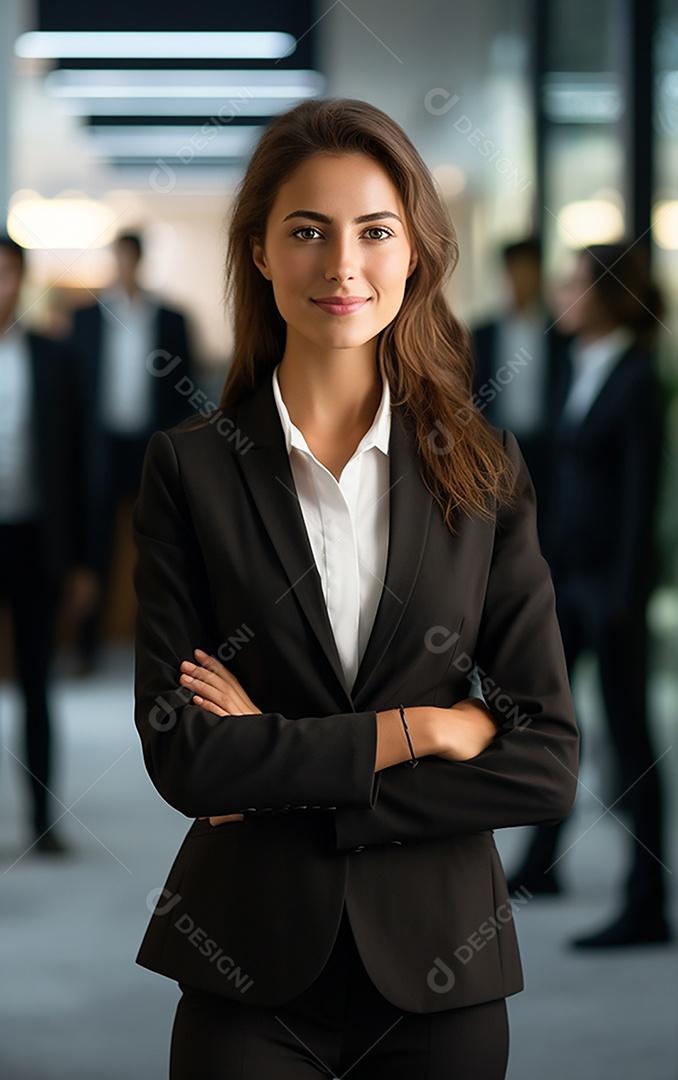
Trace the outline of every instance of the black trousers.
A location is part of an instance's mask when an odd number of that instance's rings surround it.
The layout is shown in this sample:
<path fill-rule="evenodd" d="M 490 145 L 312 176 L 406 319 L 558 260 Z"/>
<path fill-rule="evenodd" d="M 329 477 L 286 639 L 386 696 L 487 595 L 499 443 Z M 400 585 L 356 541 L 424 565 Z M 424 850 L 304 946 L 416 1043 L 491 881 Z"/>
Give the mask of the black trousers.
<path fill-rule="evenodd" d="M 39 524 L 0 524 L 0 596 L 9 602 L 11 617 L 17 678 L 24 702 L 23 746 L 21 755 L 22 771 L 29 795 L 32 826 L 37 836 L 43 833 L 51 822 L 49 811 L 52 757 L 52 736 L 48 700 L 48 679 L 53 650 L 53 638 L 59 590 L 44 570 L 43 536 Z"/>
<path fill-rule="evenodd" d="M 616 623 L 602 618 L 596 608 L 596 591 L 590 580 L 573 577 L 556 581 L 557 607 L 568 671 L 585 649 L 593 651 L 597 657 L 607 730 L 615 768 L 615 790 L 612 797 L 613 811 L 628 827 L 629 867 L 625 885 L 625 904 L 627 908 L 648 915 L 655 915 L 663 911 L 665 895 L 663 799 L 656 752 L 651 743 L 647 710 L 648 636 L 644 604 Z M 527 859 L 530 864 L 545 869 L 554 863 L 562 831 L 561 824 L 553 826 L 537 826 Z"/>
<path fill-rule="evenodd" d="M 508 1055 L 508 1025 L 505 999 L 443 1012 L 424 1014 L 403 1011 L 383 997 L 373 984 L 361 962 L 345 909 L 336 943 L 323 971 L 309 988 L 284 1006 L 254 1006 L 179 984 L 183 992 L 177 1008 L 171 1043 L 170 1080 L 316 1080 L 323 1077 L 340 1078 L 349 1073 L 351 1080 L 504 1080 Z"/>

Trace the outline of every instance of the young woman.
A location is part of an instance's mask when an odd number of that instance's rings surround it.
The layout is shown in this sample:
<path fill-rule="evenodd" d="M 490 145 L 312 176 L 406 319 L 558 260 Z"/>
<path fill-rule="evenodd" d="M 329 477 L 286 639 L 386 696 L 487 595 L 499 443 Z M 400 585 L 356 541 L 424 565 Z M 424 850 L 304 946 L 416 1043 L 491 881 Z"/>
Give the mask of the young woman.
<path fill-rule="evenodd" d="M 659 769 L 650 736 L 646 704 L 647 644 L 646 605 L 658 573 L 655 528 L 662 450 L 663 411 L 659 381 L 654 371 L 651 352 L 663 306 L 639 244 L 599 245 L 579 252 L 573 274 L 560 293 L 558 328 L 571 337 L 560 382 L 558 418 L 553 427 L 549 501 L 543 532 L 544 548 L 552 570 L 566 657 L 570 669 L 585 649 L 596 654 L 616 776 L 616 795 L 610 800 L 614 815 L 625 810 L 630 824 L 630 869 L 619 911 L 609 925 L 572 941 L 578 948 L 600 948 L 668 941 L 670 934 L 665 915 L 665 866 Z M 542 825 L 536 831 L 524 860 L 511 882 L 535 892 L 559 892 L 558 850 L 562 829 Z"/>
<path fill-rule="evenodd" d="M 155 908 L 138 962 L 177 980 L 182 990 L 172 1037 L 171 1080 L 212 1080 L 334 1076 L 500 1080 L 508 1059 L 505 997 L 523 988 L 512 911 L 492 829 L 563 818 L 573 803 L 578 741 L 549 573 L 538 547 L 532 486 L 513 436 L 489 428 L 470 402 L 472 369 L 467 336 L 444 303 L 441 283 L 456 260 L 455 236 L 428 171 L 403 131 L 382 112 L 358 100 L 307 101 L 272 121 L 255 151 L 234 204 L 228 263 L 237 344 L 219 409 L 201 421 L 152 437 L 135 519 L 139 552 L 136 719 L 150 776 L 165 800 L 194 820 Z M 473 691 L 475 670 L 485 701 Z"/>

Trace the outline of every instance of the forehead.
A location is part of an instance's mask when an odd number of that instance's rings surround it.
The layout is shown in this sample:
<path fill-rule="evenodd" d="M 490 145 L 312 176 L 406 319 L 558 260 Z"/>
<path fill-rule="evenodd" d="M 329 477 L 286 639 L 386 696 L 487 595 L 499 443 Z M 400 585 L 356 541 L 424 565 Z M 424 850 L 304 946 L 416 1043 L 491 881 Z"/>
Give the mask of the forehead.
<path fill-rule="evenodd" d="M 324 153 L 315 155 L 303 162 L 280 187 L 272 211 L 275 215 L 295 209 L 306 209 L 320 211 L 332 216 L 332 209 L 350 212 L 353 217 L 382 210 L 402 210 L 402 204 L 396 187 L 385 168 L 371 156 L 359 153 L 334 155 Z"/>

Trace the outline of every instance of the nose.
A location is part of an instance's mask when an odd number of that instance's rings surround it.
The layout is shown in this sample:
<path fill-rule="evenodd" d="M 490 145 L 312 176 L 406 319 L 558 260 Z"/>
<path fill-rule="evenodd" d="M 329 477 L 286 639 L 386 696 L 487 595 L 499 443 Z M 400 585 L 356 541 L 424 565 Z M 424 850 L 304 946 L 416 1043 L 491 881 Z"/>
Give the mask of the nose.
<path fill-rule="evenodd" d="M 348 237 L 337 237 L 333 243 L 328 246 L 328 251 L 325 275 L 326 280 L 340 283 L 351 280 L 356 276 L 358 256 L 353 243 Z"/>

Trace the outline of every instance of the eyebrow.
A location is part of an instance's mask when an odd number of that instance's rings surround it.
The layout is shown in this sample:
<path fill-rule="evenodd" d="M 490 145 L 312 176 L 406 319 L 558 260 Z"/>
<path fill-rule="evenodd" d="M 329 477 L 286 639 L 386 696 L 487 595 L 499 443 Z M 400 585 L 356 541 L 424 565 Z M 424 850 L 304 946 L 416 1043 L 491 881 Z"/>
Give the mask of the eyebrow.
<path fill-rule="evenodd" d="M 302 210 L 296 210 L 287 215 L 283 220 L 283 223 L 293 218 L 301 217 L 326 224 L 332 224 L 332 219 L 326 215 L 314 211 Z M 383 211 L 360 216 L 353 220 L 355 224 L 379 220 L 386 218 L 392 218 L 402 223 L 400 217 L 392 211 Z"/>

